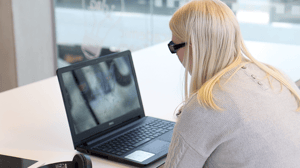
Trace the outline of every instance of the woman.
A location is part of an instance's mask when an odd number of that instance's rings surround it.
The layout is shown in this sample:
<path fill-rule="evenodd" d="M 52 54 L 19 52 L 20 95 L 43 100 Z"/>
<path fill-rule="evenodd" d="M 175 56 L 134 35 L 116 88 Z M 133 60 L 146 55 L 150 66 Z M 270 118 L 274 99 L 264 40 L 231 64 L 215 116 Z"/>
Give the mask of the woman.
<path fill-rule="evenodd" d="M 296 85 L 288 77 L 272 67 L 255 60 L 247 50 L 243 41 L 238 23 L 232 11 L 220 0 L 199 0 L 190 2 L 177 10 L 171 19 L 169 25 L 172 32 L 172 40 L 168 45 L 171 52 L 176 53 L 185 68 L 185 100 L 179 113 L 178 120 L 175 126 L 166 162 L 164 167 L 194 167 L 227 168 L 261 167 L 265 168 L 300 167 L 300 96 L 300 92 Z"/>

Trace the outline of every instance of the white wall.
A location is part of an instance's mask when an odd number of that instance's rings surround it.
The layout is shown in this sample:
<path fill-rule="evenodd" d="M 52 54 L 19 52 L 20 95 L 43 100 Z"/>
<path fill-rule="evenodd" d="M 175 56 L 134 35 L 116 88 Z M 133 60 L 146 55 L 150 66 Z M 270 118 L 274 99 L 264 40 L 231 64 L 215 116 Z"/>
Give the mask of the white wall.
<path fill-rule="evenodd" d="M 53 1 L 49 0 L 0 0 L 0 92 L 41 80 L 55 75 L 56 64 L 56 54 L 55 37 Z"/>
<path fill-rule="evenodd" d="M 44 79 L 55 75 L 56 65 L 55 35 L 54 30 L 53 21 L 53 17 L 52 0 L 11 0 L 12 3 L 13 21 L 15 44 L 15 51 L 17 75 L 18 86 L 22 86 L 30 83 Z"/>

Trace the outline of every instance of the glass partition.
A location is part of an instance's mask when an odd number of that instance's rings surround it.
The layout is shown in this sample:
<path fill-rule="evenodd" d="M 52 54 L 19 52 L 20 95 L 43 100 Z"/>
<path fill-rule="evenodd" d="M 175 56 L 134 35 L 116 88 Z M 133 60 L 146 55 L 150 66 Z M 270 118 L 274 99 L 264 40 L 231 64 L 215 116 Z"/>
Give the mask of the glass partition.
<path fill-rule="evenodd" d="M 58 67 L 64 66 L 81 61 L 94 58 L 111 53 L 126 50 L 136 51 L 171 39 L 171 33 L 169 29 L 168 23 L 173 13 L 181 6 L 191 0 L 55 0 L 56 36 L 58 52 Z M 276 49 L 280 46 L 288 46 L 292 49 L 286 49 L 292 52 L 297 52 L 300 47 L 300 0 L 223 0 L 232 10 L 236 15 L 239 22 L 244 39 L 250 44 L 260 42 Z M 287 54 L 285 59 L 289 60 L 289 53 L 282 50 L 282 52 Z M 261 60 L 267 62 L 272 59 L 265 60 L 262 57 Z M 294 80 L 298 77 L 293 77 Z"/>
<path fill-rule="evenodd" d="M 58 57 L 58 68 L 76 62 L 94 58 L 114 52 L 117 52 L 129 49 L 129 50 L 134 51 L 142 49 L 171 39 L 171 33 L 168 27 L 168 23 L 172 15 L 178 7 L 186 3 L 186 0 L 56 0 L 55 5 L 55 11 Z"/>

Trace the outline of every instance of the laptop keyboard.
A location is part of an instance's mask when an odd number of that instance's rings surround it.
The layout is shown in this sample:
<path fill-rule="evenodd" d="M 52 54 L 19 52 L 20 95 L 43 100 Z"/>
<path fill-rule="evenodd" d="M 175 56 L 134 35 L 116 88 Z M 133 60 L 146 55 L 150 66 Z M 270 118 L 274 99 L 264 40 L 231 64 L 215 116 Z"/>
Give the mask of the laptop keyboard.
<path fill-rule="evenodd" d="M 155 138 L 173 129 L 175 124 L 176 123 L 160 120 L 153 120 L 155 121 L 140 126 L 129 132 L 103 144 L 92 149 L 96 150 L 116 155 L 121 155 Z"/>

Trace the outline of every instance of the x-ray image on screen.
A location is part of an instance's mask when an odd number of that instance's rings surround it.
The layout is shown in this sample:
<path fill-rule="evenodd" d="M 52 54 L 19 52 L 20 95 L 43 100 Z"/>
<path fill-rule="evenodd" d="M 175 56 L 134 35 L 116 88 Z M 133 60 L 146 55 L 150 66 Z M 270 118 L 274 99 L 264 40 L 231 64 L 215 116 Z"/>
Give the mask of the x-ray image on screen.
<path fill-rule="evenodd" d="M 110 121 L 116 118 L 131 112 L 140 108 L 140 106 L 134 81 L 129 61 L 127 57 L 120 57 L 90 66 L 83 67 L 83 68 L 64 73 L 62 75 L 66 87 L 67 85 L 66 91 L 68 94 L 68 99 L 71 110 L 71 114 L 73 118 L 75 131 L 77 134 L 96 126 Z"/>

